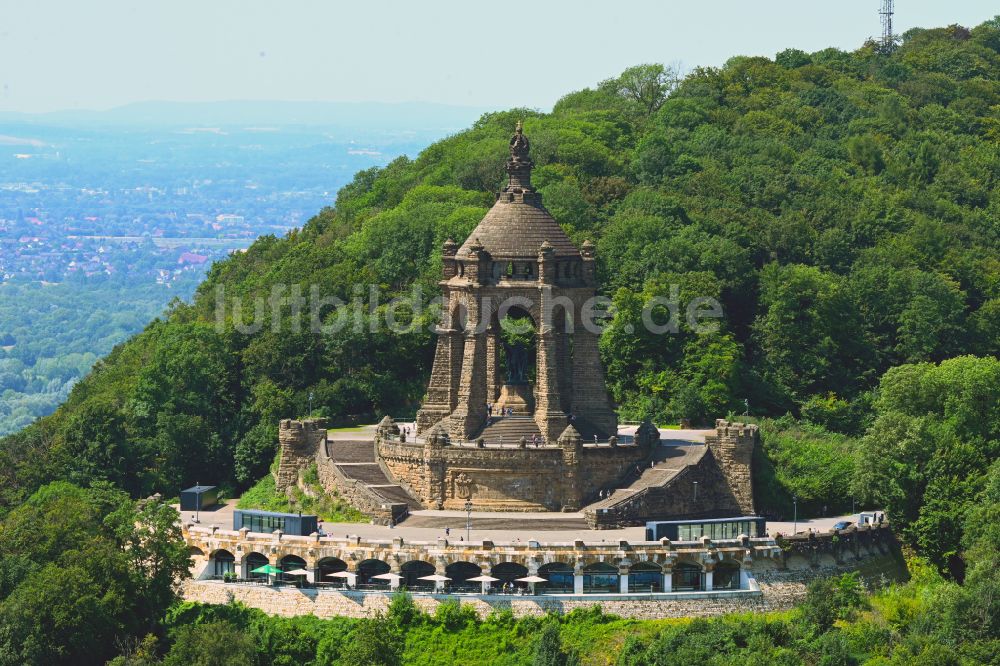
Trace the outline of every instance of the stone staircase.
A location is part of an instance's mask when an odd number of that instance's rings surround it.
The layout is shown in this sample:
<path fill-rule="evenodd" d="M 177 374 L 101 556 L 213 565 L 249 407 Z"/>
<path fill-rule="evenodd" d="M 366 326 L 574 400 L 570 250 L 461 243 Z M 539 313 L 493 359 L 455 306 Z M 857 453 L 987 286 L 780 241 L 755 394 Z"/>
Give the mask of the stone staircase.
<path fill-rule="evenodd" d="M 634 507 L 644 502 L 650 495 L 667 491 L 681 474 L 700 461 L 708 450 L 707 446 L 700 444 L 673 445 L 665 445 L 658 447 L 654 454 L 654 465 L 640 468 L 639 473 L 633 475 L 630 485 L 614 490 L 611 496 L 593 503 L 584 508 L 583 512 L 591 528 L 602 527 L 621 526 L 621 516 L 630 514 L 635 515 Z"/>
<path fill-rule="evenodd" d="M 326 454 L 340 476 L 351 486 L 370 497 L 371 503 L 405 504 L 409 510 L 421 509 L 421 504 L 400 485 L 388 477 L 376 460 L 373 441 L 331 439 L 326 442 Z"/>
<path fill-rule="evenodd" d="M 491 424 L 484 427 L 473 439 L 483 438 L 487 446 L 499 446 L 501 442 L 505 446 L 512 446 L 517 444 L 521 437 L 525 437 L 528 446 L 532 446 L 532 436 L 536 437 L 540 445 L 543 440 L 541 433 L 537 425 L 530 416 L 507 416 L 493 417 Z"/>

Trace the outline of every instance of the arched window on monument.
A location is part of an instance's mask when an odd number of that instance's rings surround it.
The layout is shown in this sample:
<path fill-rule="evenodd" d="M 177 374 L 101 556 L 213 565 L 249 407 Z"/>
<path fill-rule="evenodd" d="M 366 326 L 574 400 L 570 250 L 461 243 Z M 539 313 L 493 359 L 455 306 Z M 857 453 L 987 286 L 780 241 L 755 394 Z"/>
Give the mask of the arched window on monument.
<path fill-rule="evenodd" d="M 499 322 L 498 340 L 501 344 L 500 367 L 504 382 L 499 403 L 501 408 L 512 407 L 516 413 L 533 413 L 532 387 L 536 376 L 536 334 L 535 322 L 528 312 L 518 307 L 513 307 Z"/>

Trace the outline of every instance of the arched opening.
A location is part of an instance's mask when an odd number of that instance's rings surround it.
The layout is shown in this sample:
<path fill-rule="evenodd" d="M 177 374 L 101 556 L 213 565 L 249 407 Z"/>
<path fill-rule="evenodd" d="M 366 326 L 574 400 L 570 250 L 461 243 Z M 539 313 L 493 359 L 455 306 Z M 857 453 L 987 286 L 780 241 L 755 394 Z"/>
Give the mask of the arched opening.
<path fill-rule="evenodd" d="M 465 331 L 468 324 L 468 307 L 463 301 L 457 300 L 449 310 L 447 318 L 447 327 L 457 331 Z"/>
<path fill-rule="evenodd" d="M 191 559 L 205 556 L 203 551 L 198 547 L 192 546 L 188 548 L 188 554 Z"/>
<path fill-rule="evenodd" d="M 587 566 L 584 570 L 583 590 L 585 594 L 616 593 L 620 591 L 620 577 L 618 567 L 604 562 L 599 562 Z"/>
<path fill-rule="evenodd" d="M 390 565 L 382 560 L 372 559 L 362 561 L 358 566 L 357 571 L 357 587 L 364 589 L 390 589 L 390 581 L 386 579 L 373 578 L 374 576 L 390 573 L 391 569 Z"/>
<path fill-rule="evenodd" d="M 346 583 L 346 578 L 334 576 L 332 574 L 343 572 L 347 570 L 347 565 L 343 560 L 333 557 L 327 557 L 320 559 L 317 563 L 317 583 L 330 584 L 341 586 Z"/>
<path fill-rule="evenodd" d="M 568 564 L 560 562 L 553 562 L 540 567 L 537 574 L 548 581 L 544 584 L 544 592 L 554 594 L 571 594 L 574 590 L 574 572 L 573 567 Z"/>
<path fill-rule="evenodd" d="M 260 580 L 267 581 L 270 576 L 266 573 L 254 573 L 254 570 L 269 564 L 268 558 L 260 553 L 252 552 L 244 557 L 244 577 L 251 580 Z"/>
<path fill-rule="evenodd" d="M 702 568 L 695 564 L 687 562 L 680 562 L 673 567 L 672 578 L 672 591 L 700 591 L 704 589 L 704 578 Z"/>
<path fill-rule="evenodd" d="M 223 549 L 214 552 L 212 556 L 213 576 L 217 578 L 221 578 L 227 575 L 235 575 L 235 558 L 232 553 Z"/>
<path fill-rule="evenodd" d="M 468 582 L 468 579 L 480 576 L 482 573 L 480 567 L 474 563 L 462 561 L 450 564 L 446 568 L 445 575 L 451 579 L 449 586 L 451 590 L 462 592 L 481 592 L 481 582 Z"/>
<path fill-rule="evenodd" d="M 713 573 L 713 590 L 733 590 L 740 589 L 741 569 L 739 563 L 732 560 L 725 560 L 716 566 Z"/>
<path fill-rule="evenodd" d="M 511 562 L 505 562 L 494 565 L 491 570 L 491 575 L 499 580 L 492 585 L 501 590 L 510 591 L 520 588 L 525 588 L 529 584 L 522 582 L 517 582 L 517 579 L 528 577 L 528 572 L 527 568 L 517 563 Z"/>
<path fill-rule="evenodd" d="M 435 585 L 433 581 L 419 580 L 423 577 L 435 574 L 435 567 L 431 564 L 427 562 L 416 560 L 418 561 L 409 561 L 402 565 L 401 570 L 402 579 L 401 584 L 405 586 L 408 590 L 417 591 L 433 591 Z"/>
<path fill-rule="evenodd" d="M 305 581 L 305 575 L 290 575 L 288 572 L 305 570 L 306 564 L 305 560 L 300 557 L 293 555 L 285 555 L 279 562 L 278 567 L 282 572 L 278 578 L 281 581 L 298 584 L 300 584 Z"/>
<path fill-rule="evenodd" d="M 531 387 L 535 381 L 537 372 L 536 367 L 537 354 L 536 335 L 536 323 L 529 313 L 521 307 L 515 306 L 508 309 L 495 323 L 500 355 L 499 364 L 502 378 L 504 382 L 498 406 L 502 408 L 512 408 L 515 414 L 529 414 L 533 412 L 533 397 Z"/>
<path fill-rule="evenodd" d="M 661 592 L 663 579 L 661 567 L 653 562 L 644 561 L 635 564 L 630 567 L 628 583 L 629 592 Z"/>

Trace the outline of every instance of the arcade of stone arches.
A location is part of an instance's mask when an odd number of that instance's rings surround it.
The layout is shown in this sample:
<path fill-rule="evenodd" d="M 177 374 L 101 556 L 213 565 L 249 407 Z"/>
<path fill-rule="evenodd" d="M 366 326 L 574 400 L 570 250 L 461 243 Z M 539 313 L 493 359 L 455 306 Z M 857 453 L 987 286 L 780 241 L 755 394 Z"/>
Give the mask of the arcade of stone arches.
<path fill-rule="evenodd" d="M 525 592 L 529 589 L 528 577 L 537 577 L 537 582 L 529 586 L 533 592 L 543 594 L 595 594 L 693 592 L 747 589 L 748 574 L 741 562 L 724 556 L 719 562 L 701 562 L 694 558 L 684 557 L 662 564 L 647 560 L 631 562 L 622 557 L 617 564 L 605 561 L 547 562 L 530 571 L 526 565 L 512 560 L 483 564 L 461 560 L 438 566 L 428 561 L 416 559 L 402 562 L 396 572 L 386 560 L 372 558 L 363 560 L 352 567 L 345 560 L 330 556 L 317 559 L 310 563 L 298 555 L 268 556 L 256 551 L 245 554 L 239 562 L 230 550 L 218 549 L 210 554 L 203 578 L 220 579 L 228 575 L 247 582 L 280 582 L 310 586 L 347 587 L 358 590 L 387 591 L 402 589 L 415 592 L 434 592 L 446 589 L 453 593 L 479 593 L 491 591 Z M 282 572 L 273 574 L 253 572 L 269 565 Z M 192 556 L 204 556 L 200 549 L 192 548 Z M 308 571 L 307 575 L 290 573 Z"/>

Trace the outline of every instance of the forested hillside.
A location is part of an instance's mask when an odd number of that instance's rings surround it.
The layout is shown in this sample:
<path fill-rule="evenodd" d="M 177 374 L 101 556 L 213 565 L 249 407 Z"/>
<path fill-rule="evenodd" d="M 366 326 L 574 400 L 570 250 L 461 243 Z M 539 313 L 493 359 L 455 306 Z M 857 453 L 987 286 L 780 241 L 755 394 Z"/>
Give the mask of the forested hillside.
<path fill-rule="evenodd" d="M 436 293 L 442 242 L 464 238 L 489 207 L 501 180 L 509 136 L 518 118 L 532 140 L 536 182 L 549 209 L 577 243 L 592 238 L 597 245 L 602 285 L 616 305 L 601 344 L 610 384 L 624 418 L 651 417 L 662 422 L 684 417 L 703 423 L 732 412 L 791 417 L 849 435 L 867 434 L 869 465 L 856 493 L 895 509 L 883 494 L 899 464 L 937 461 L 939 438 L 892 458 L 878 443 L 890 427 L 908 430 L 930 414 L 949 415 L 950 394 L 912 378 L 946 359 L 967 355 L 965 371 L 938 375 L 959 385 L 978 377 L 967 397 L 981 422 L 958 416 L 949 437 L 964 452 L 959 466 L 972 482 L 945 492 L 962 508 L 974 499 L 997 447 L 995 360 L 1000 342 L 1000 20 L 969 29 L 911 30 L 890 56 L 869 45 L 854 52 L 785 50 L 774 59 L 735 57 L 720 69 L 696 69 L 678 83 L 659 67 L 643 66 L 561 99 L 550 114 L 521 109 L 485 115 L 471 128 L 386 167 L 360 172 L 331 207 L 285 238 L 263 237 L 245 253 L 215 264 L 192 304 L 177 305 L 98 364 L 56 413 L 3 442 L 0 458 L 0 502 L 9 509 L 48 479 L 111 480 L 137 497 L 158 490 L 169 496 L 196 479 L 242 488 L 265 473 L 273 455 L 277 419 L 304 415 L 313 394 L 313 411 L 343 422 L 413 412 L 424 391 L 433 346 L 427 325 L 403 335 L 351 326 L 326 335 L 295 327 L 289 308 L 275 315 L 265 302 L 275 286 L 368 303 L 370 285 L 376 285 L 382 302 L 420 287 L 427 298 Z M 682 303 L 695 296 L 716 296 L 726 315 L 717 334 L 653 336 L 637 324 L 643 302 L 653 295 L 667 296 L 677 284 Z M 930 407 L 917 414 L 906 397 L 875 392 L 881 380 L 899 387 L 904 376 Z M 237 297 L 245 320 L 261 314 L 262 329 L 249 335 L 236 330 L 232 317 Z M 897 491 L 921 496 L 930 487 L 924 479 Z M 892 515 L 906 525 L 920 516 Z"/>
<path fill-rule="evenodd" d="M 566 95 L 549 114 L 520 109 L 485 116 L 470 129 L 388 166 L 359 173 L 331 207 L 285 238 L 262 237 L 245 253 L 216 264 L 191 304 L 179 303 L 96 365 L 56 413 L 0 441 L 0 664 L 36 664 L 121 663 L 444 663 L 509 658 L 510 663 L 691 663 L 955 664 L 995 662 L 1000 630 L 1000 187 L 1000 17 L 970 30 L 960 27 L 909 31 L 893 53 L 786 50 L 771 59 L 736 57 L 719 69 L 697 69 L 678 82 L 658 66 L 639 66 L 593 88 Z M 350 325 L 328 333 L 309 332 L 311 315 L 329 324 L 336 312 L 272 308 L 267 298 L 292 292 L 367 304 L 374 284 L 381 303 L 419 288 L 427 298 L 435 293 L 443 241 L 464 238 L 489 207 L 501 179 L 509 135 L 520 118 L 533 144 L 535 179 L 551 212 L 576 242 L 596 242 L 602 283 L 615 305 L 601 343 L 609 381 L 623 417 L 699 421 L 748 410 L 765 432 L 755 471 L 759 509 L 780 515 L 794 493 L 807 515 L 825 504 L 845 511 L 852 498 L 884 508 L 902 537 L 934 566 L 913 559 L 914 582 L 867 597 L 854 577 L 813 583 L 805 605 L 787 614 L 676 622 L 623 621 L 592 614 L 516 621 L 502 612 L 480 622 L 452 603 L 429 619 L 400 596 L 388 618 L 335 621 L 272 618 L 235 606 L 177 605 L 176 575 L 186 568 L 173 509 L 128 500 L 158 491 L 169 497 L 196 480 L 241 490 L 266 473 L 275 451 L 277 420 L 313 411 L 345 424 L 415 410 L 431 364 L 433 311 L 422 311 L 409 334 Z M 643 304 L 652 296 L 670 296 L 674 284 L 682 300 L 713 295 L 726 314 L 715 334 L 652 336 L 639 324 Z"/>

